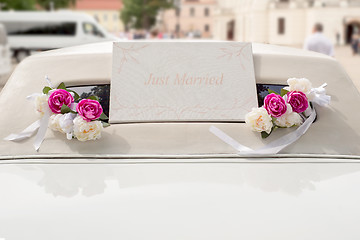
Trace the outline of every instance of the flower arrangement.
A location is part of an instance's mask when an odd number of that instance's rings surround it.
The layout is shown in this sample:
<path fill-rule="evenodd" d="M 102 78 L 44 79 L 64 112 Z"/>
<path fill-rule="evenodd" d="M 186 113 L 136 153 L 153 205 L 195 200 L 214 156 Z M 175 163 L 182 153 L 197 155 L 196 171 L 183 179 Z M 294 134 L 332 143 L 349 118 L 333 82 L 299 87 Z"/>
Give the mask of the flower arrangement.
<path fill-rule="evenodd" d="M 253 108 L 245 117 L 245 122 L 253 131 L 261 133 L 262 138 L 266 138 L 277 128 L 287 128 L 301 125 L 306 117 L 306 113 L 311 104 L 309 102 L 312 98 L 316 98 L 317 90 L 313 89 L 310 81 L 305 78 L 291 78 L 287 80 L 289 86 L 282 89 L 280 94 L 268 89 L 269 93 L 265 98 L 263 106 L 258 108 Z"/>
<path fill-rule="evenodd" d="M 35 107 L 37 111 L 41 116 L 48 115 L 49 119 L 48 127 L 54 131 L 57 131 L 66 134 L 68 140 L 75 138 L 81 141 L 95 140 L 100 138 L 103 128 L 110 125 L 105 121 L 109 119 L 105 114 L 97 96 L 91 96 L 86 99 L 80 99 L 80 96 L 74 91 L 67 89 L 64 83 L 62 83 L 55 89 L 47 86 L 43 88 L 43 93 L 35 97 Z"/>

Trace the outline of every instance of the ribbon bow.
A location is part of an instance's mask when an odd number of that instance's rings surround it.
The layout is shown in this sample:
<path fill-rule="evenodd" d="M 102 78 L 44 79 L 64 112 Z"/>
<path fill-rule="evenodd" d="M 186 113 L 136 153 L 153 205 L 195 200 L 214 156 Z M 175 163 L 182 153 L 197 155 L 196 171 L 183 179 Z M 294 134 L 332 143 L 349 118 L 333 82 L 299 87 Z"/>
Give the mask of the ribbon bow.
<path fill-rule="evenodd" d="M 41 119 L 36 121 L 30 125 L 21 132 L 17 134 L 11 134 L 4 138 L 4 140 L 11 141 L 18 141 L 31 137 L 37 130 L 37 132 L 33 145 L 36 151 L 38 151 L 45 137 L 46 132 L 48 127 L 49 120 L 51 115 L 51 111 L 47 104 L 44 108 L 44 114 Z M 34 100 L 37 96 L 41 95 L 36 93 L 26 97 L 29 100 Z M 45 79 L 48 83 L 48 85 L 52 87 L 52 85 L 50 80 L 47 75 L 46 77 L 45 75 Z"/>
<path fill-rule="evenodd" d="M 327 95 L 326 96 L 326 91 L 325 87 L 327 86 L 327 83 L 324 83 L 324 84 L 317 88 L 313 88 L 311 89 L 309 94 L 308 95 L 309 100 L 321 106 L 325 106 L 329 104 L 331 100 L 331 96 Z"/>

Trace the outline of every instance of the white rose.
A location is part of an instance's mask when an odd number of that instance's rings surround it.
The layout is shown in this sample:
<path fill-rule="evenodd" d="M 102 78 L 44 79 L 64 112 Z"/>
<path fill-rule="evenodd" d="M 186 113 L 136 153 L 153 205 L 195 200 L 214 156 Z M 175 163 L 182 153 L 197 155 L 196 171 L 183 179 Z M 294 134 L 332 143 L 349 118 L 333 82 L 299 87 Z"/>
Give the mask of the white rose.
<path fill-rule="evenodd" d="M 286 104 L 287 106 L 287 110 L 285 114 L 284 114 L 280 117 L 276 119 L 275 124 L 276 125 L 280 127 L 291 127 L 295 125 L 297 126 L 302 124 L 302 120 L 301 116 L 297 113 L 292 111 L 292 108 L 290 104 Z"/>
<path fill-rule="evenodd" d="M 60 124 L 59 120 L 64 116 L 61 114 L 54 114 L 50 116 L 49 123 L 49 128 L 53 130 L 54 131 L 58 131 L 62 133 L 65 133 L 62 129 L 60 125 Z"/>
<path fill-rule="evenodd" d="M 312 89 L 312 85 L 310 81 L 308 79 L 304 78 L 289 78 L 287 81 L 289 87 L 285 88 L 286 90 L 291 91 L 300 91 L 306 94 L 306 95 L 309 94 L 311 89 Z"/>
<path fill-rule="evenodd" d="M 48 95 L 44 94 L 42 94 L 40 95 L 35 97 L 35 107 L 36 111 L 40 113 L 42 115 L 44 115 L 45 109 L 47 106 L 48 108 Z"/>
<path fill-rule="evenodd" d="M 273 126 L 272 119 L 264 107 L 259 107 L 261 108 L 253 108 L 252 111 L 246 114 L 245 119 L 246 124 L 254 131 L 259 132 L 266 131 L 264 132 L 270 133 Z"/>
<path fill-rule="evenodd" d="M 68 133 L 69 133 L 73 132 L 73 128 L 74 124 L 73 121 L 76 116 L 76 114 L 70 113 L 65 113 L 67 114 L 63 114 L 59 119 L 59 125 L 63 132 Z"/>
<path fill-rule="evenodd" d="M 74 134 L 76 138 L 80 141 L 85 141 L 99 139 L 101 136 L 101 132 L 103 128 L 102 123 L 99 121 L 94 121 L 88 122 L 84 120 L 81 116 L 77 116 L 73 121 L 74 125 Z"/>

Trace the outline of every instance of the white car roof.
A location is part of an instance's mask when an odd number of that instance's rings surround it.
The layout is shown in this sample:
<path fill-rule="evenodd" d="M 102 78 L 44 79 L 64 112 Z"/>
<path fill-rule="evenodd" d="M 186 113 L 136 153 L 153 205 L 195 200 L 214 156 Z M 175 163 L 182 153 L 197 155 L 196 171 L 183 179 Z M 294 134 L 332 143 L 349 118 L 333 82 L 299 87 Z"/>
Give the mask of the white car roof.
<path fill-rule="evenodd" d="M 80 21 L 78 20 L 86 21 L 95 22 L 94 18 L 88 14 L 84 13 L 69 11 L 60 10 L 58 11 L 4 11 L 0 11 L 0 21 L 19 21 L 24 22 L 25 20 L 28 21 L 44 21 L 48 22 L 59 21 Z"/>
<path fill-rule="evenodd" d="M 259 134 L 253 132 L 242 123 L 138 123 L 136 124 L 115 124 L 105 129 L 100 140 L 84 142 L 66 140 L 64 135 L 48 130 L 44 141 L 38 153 L 32 146 L 33 138 L 19 142 L 0 141 L 0 159 L 32 157 L 37 158 L 46 157 L 118 157 L 122 158 L 141 157 L 157 158 L 176 157 L 186 158 L 205 157 L 237 156 L 237 152 L 209 132 L 209 127 L 213 125 L 220 128 L 242 144 L 256 149 L 294 129 L 284 129 L 274 132 L 270 138 L 262 140 Z M 353 83 L 339 63 L 334 59 L 321 54 L 291 48 L 260 44 L 253 44 L 256 82 L 260 84 L 279 84 L 286 85 L 286 80 L 291 77 L 305 77 L 311 80 L 315 88 L 327 82 L 327 92 L 332 98 L 331 106 L 324 108 L 317 108 L 317 121 L 313 123 L 308 132 L 297 141 L 280 152 L 280 155 L 295 156 L 302 156 L 309 155 L 317 157 L 327 156 L 360 158 L 360 113 L 359 109 L 360 95 Z M 80 46 L 51 51 L 29 57 L 20 64 L 10 78 L 0 95 L 1 114 L 0 119 L 0 140 L 11 133 L 18 133 L 38 119 L 33 107 L 33 103 L 26 100 L 26 96 L 41 91 L 46 84 L 44 76 L 48 74 L 55 86 L 63 81 L 67 86 L 109 84 L 111 77 L 112 53 L 112 42 L 106 42 Z"/>

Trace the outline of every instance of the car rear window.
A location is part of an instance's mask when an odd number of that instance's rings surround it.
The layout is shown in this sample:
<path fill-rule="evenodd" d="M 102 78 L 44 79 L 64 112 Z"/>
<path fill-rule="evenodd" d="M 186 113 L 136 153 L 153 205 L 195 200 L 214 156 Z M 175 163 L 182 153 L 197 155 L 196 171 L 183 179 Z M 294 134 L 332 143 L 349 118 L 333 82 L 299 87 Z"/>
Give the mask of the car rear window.
<path fill-rule="evenodd" d="M 109 116 L 110 86 L 110 84 L 105 84 L 103 85 L 99 85 L 79 86 L 67 87 L 67 88 L 76 92 L 80 95 L 80 98 L 87 98 L 91 96 L 95 96 L 99 97 L 99 101 L 103 108 L 104 113 L 108 116 Z"/>
<path fill-rule="evenodd" d="M 110 84 L 105 84 L 101 85 L 77 86 L 69 87 L 67 88 L 76 92 L 80 95 L 80 98 L 87 98 L 91 96 L 95 96 L 99 97 L 100 104 L 102 105 L 104 113 L 108 116 L 109 116 L 110 91 Z M 257 84 L 258 105 L 261 106 L 263 105 L 264 99 L 269 93 L 268 90 L 271 90 L 280 93 L 281 89 L 285 87 L 286 85 L 264 84 Z"/>
<path fill-rule="evenodd" d="M 259 107 L 263 105 L 264 101 L 264 98 L 269 94 L 268 90 L 270 90 L 274 91 L 278 93 L 280 93 L 282 88 L 286 87 L 288 85 L 284 85 L 268 84 L 259 84 L 255 85 L 257 86 L 258 104 Z"/>

